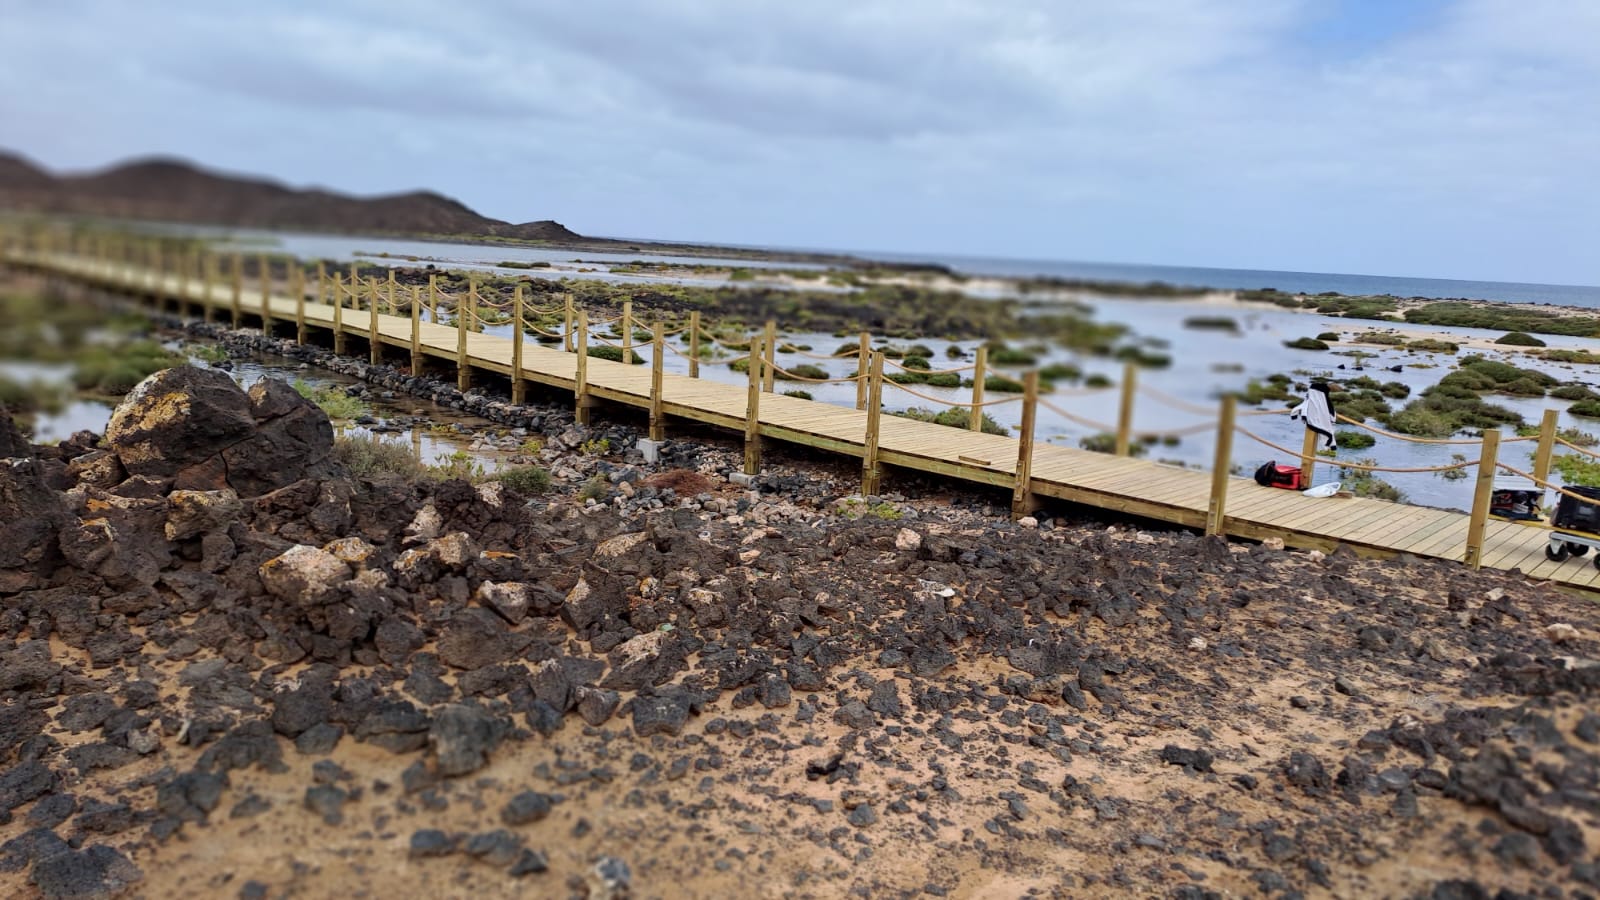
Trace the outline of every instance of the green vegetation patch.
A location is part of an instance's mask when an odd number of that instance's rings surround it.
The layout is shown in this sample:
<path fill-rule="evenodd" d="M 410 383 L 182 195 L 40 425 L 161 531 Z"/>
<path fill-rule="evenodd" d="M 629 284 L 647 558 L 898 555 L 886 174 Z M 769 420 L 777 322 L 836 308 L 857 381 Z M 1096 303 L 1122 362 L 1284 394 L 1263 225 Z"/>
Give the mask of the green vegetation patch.
<path fill-rule="evenodd" d="M 963 429 L 967 429 L 970 424 L 970 409 L 959 407 L 947 409 L 936 413 L 927 409 L 914 407 L 900 412 L 895 412 L 890 414 L 906 418 Z M 982 414 L 980 428 L 984 433 L 1008 437 L 1011 431 L 988 414 Z"/>
<path fill-rule="evenodd" d="M 1329 344 L 1318 338 L 1302 337 L 1294 340 L 1285 342 L 1285 346 L 1296 349 L 1326 351 L 1330 349 Z"/>
<path fill-rule="evenodd" d="M 346 393 L 343 389 L 333 385 L 314 386 L 298 378 L 291 386 L 303 397 L 313 402 L 327 414 L 331 420 L 353 420 L 369 414 L 370 409 L 363 401 Z"/>
<path fill-rule="evenodd" d="M 1546 347 L 1546 342 L 1523 332 L 1509 332 L 1496 340 L 1495 343 L 1501 345 L 1531 347 Z"/>
<path fill-rule="evenodd" d="M 1528 334 L 1552 334 L 1583 337 L 1600 336 L 1600 319 L 1587 315 L 1575 315 L 1537 309 L 1479 304 L 1466 301 L 1443 301 L 1424 305 L 1404 312 L 1406 322 L 1418 324 L 1470 327 Z"/>

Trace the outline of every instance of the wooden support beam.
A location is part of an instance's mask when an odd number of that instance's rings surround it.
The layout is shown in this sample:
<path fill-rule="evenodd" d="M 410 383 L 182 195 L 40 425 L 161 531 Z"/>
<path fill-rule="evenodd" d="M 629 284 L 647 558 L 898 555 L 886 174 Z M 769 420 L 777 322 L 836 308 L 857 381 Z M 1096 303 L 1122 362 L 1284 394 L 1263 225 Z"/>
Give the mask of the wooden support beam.
<path fill-rule="evenodd" d="M 267 256 L 263 254 L 258 254 L 257 258 L 259 281 L 260 303 L 263 316 L 267 315 L 267 308 L 270 297 L 270 266 Z"/>
<path fill-rule="evenodd" d="M 1129 456 L 1131 449 L 1132 422 L 1137 382 L 1137 366 L 1129 361 L 1124 366 L 1122 383 L 1120 387 L 1120 398 L 1115 445 L 1115 455 L 1121 457 Z"/>
<path fill-rule="evenodd" d="M 574 339 L 575 313 L 573 301 L 570 294 L 564 294 L 564 313 L 563 344 L 565 352 L 574 353 Z"/>
<path fill-rule="evenodd" d="M 764 344 L 766 349 L 763 361 L 763 391 L 769 393 L 774 391 L 776 360 L 776 321 L 768 319 L 765 325 Z"/>
<path fill-rule="evenodd" d="M 294 298 L 296 310 L 295 312 L 296 340 L 297 345 L 305 345 L 307 338 L 307 330 L 305 314 L 306 298 L 306 282 L 304 269 L 297 260 L 292 270 L 291 291 Z"/>
<path fill-rule="evenodd" d="M 219 278 L 220 261 L 216 255 L 209 251 L 203 251 L 202 257 L 203 273 L 203 320 L 209 324 L 215 320 L 215 286 Z"/>
<path fill-rule="evenodd" d="M 1232 444 L 1235 427 L 1237 399 L 1233 394 L 1224 394 L 1221 404 L 1207 513 L 1205 533 L 1209 536 L 1224 536 L 1227 492 L 1232 461 Z"/>
<path fill-rule="evenodd" d="M 261 329 L 264 336 L 271 337 L 273 332 L 273 321 L 270 300 L 270 281 L 264 276 L 263 281 L 263 293 L 261 299 Z"/>
<path fill-rule="evenodd" d="M 632 299 L 622 301 L 621 328 L 622 361 L 626 364 L 632 364 L 633 323 L 632 306 Z"/>
<path fill-rule="evenodd" d="M 316 287 L 315 296 L 320 304 L 326 296 L 326 285 L 327 281 L 326 266 L 324 262 L 319 260 L 316 267 Z"/>
<path fill-rule="evenodd" d="M 700 312 L 697 310 L 690 313 L 689 328 L 690 335 L 689 346 L 689 377 L 699 379 L 700 349 Z"/>
<path fill-rule="evenodd" d="M 232 316 L 231 327 L 239 328 L 242 321 L 243 264 L 240 256 L 236 253 L 232 258 L 232 283 L 231 312 Z"/>
<path fill-rule="evenodd" d="M 521 406 L 525 401 L 525 381 L 523 375 L 524 344 L 525 336 L 524 305 L 524 287 L 519 282 L 514 289 L 512 317 L 512 358 L 511 362 L 512 402 Z"/>
<path fill-rule="evenodd" d="M 861 493 L 863 497 L 875 496 L 878 492 L 881 480 L 881 469 L 878 457 L 879 453 L 882 389 L 883 354 L 879 350 L 861 358 L 869 364 L 869 376 L 860 383 L 867 385 L 868 391 L 865 405 L 867 413 L 862 462 L 862 482 Z M 868 336 L 863 332 L 861 339 L 864 347 Z"/>
<path fill-rule="evenodd" d="M 1463 561 L 1474 569 L 1481 568 L 1485 528 L 1491 505 L 1494 478 L 1497 470 L 1497 455 L 1501 434 L 1497 428 L 1484 429 L 1472 509 L 1470 514 L 1467 541 Z"/>
<path fill-rule="evenodd" d="M 744 474 L 753 475 L 758 474 L 760 468 L 761 448 L 759 426 L 759 414 L 761 389 L 760 366 L 763 338 L 752 336 L 750 341 L 747 368 L 748 385 L 747 392 L 747 402 L 744 437 Z"/>
<path fill-rule="evenodd" d="M 469 291 L 464 299 L 458 300 L 456 314 L 456 323 L 458 340 L 457 355 L 458 377 L 458 390 L 464 393 L 471 388 L 471 371 L 468 353 L 468 335 L 476 308 L 476 279 L 469 281 Z"/>
<path fill-rule="evenodd" d="M 580 308 L 577 312 L 577 326 L 575 362 L 575 417 L 578 424 L 588 425 L 590 404 L 587 381 L 588 339 L 587 311 Z"/>
<path fill-rule="evenodd" d="M 331 283 L 331 297 L 333 308 L 334 351 L 336 355 L 345 355 L 346 340 L 343 325 L 343 312 L 344 306 L 342 285 L 343 281 L 343 273 L 333 272 Z"/>
<path fill-rule="evenodd" d="M 382 364 L 382 343 L 380 329 L 380 297 L 377 278 L 373 277 L 368 279 L 369 325 L 368 329 L 369 343 L 369 361 L 372 366 L 378 366 Z"/>
<path fill-rule="evenodd" d="M 664 418 L 663 405 L 665 341 L 663 325 L 658 319 L 653 326 L 652 372 L 649 417 L 649 440 L 660 441 L 664 440 Z"/>
<path fill-rule="evenodd" d="M 410 369 L 411 376 L 417 376 L 421 374 L 423 367 L 423 357 L 420 334 L 421 314 L 420 287 L 412 284 L 410 291 L 411 344 L 410 349 L 411 360 Z"/>
<path fill-rule="evenodd" d="M 982 427 L 984 395 L 987 366 L 987 346 L 980 345 L 977 351 L 974 371 L 972 401 L 969 413 L 968 429 L 973 432 L 980 432 Z"/>
<path fill-rule="evenodd" d="M 1548 481 L 1558 429 L 1559 410 L 1545 409 L 1542 416 L 1538 442 L 1534 460 L 1533 474 L 1541 481 Z"/>
<path fill-rule="evenodd" d="M 428 306 L 430 313 L 430 320 L 432 324 L 438 324 L 439 319 L 438 314 L 438 301 L 437 278 L 436 274 L 430 274 L 428 284 Z"/>
<path fill-rule="evenodd" d="M 862 410 L 867 408 L 869 389 L 869 371 L 871 363 L 870 342 L 869 333 L 862 331 L 859 336 L 856 382 L 857 393 L 856 408 Z"/>
<path fill-rule="evenodd" d="M 1024 374 L 1024 395 L 1021 427 L 1019 436 L 1018 457 L 1014 479 L 1012 506 L 1012 519 L 1019 519 L 1031 512 L 1033 505 L 1031 470 L 1038 397 L 1038 371 L 1029 371 Z"/>
<path fill-rule="evenodd" d="M 1321 436 L 1308 428 L 1304 432 L 1300 461 L 1302 473 L 1301 485 L 1306 486 L 1312 486 L 1316 463 L 1316 449 Z"/>

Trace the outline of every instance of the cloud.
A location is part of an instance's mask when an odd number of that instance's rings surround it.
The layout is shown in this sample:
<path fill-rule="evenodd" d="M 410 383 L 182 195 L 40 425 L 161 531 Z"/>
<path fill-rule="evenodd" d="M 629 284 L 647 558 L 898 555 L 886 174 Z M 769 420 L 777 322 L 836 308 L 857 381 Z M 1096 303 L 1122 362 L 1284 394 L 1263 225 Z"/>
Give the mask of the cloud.
<path fill-rule="evenodd" d="M 420 0 L 232 5 L 168 2 L 159 13 L 104 0 L 7 5 L 11 30 L 28 35 L 0 63 L 0 138 L 53 164 L 89 165 L 144 151 L 181 152 L 213 164 L 368 192 L 433 186 L 503 219 L 557 216 L 582 231 L 753 242 L 1206 264 L 1600 281 L 1587 248 L 1600 237 L 1586 214 L 1600 199 L 1590 168 L 1600 149 L 1600 6 L 1549 0 L 1428 0 L 1398 12 L 1355 0 L 1128 0 L 1115 4 L 1066 4 L 1048 0 L 815 0 L 807 5 L 685 0 L 457 4 L 446 11 Z"/>

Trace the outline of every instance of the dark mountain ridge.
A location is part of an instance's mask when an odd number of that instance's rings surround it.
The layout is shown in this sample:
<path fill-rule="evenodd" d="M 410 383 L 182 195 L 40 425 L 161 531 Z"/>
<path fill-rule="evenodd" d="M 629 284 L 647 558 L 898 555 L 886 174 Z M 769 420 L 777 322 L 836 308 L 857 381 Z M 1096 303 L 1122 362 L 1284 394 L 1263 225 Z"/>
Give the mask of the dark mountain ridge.
<path fill-rule="evenodd" d="M 129 161 L 92 173 L 54 175 L 17 154 L 0 151 L 0 210 L 83 215 L 275 229 L 297 228 L 329 231 L 490 237 L 562 243 L 584 241 L 582 237 L 551 219 L 515 224 L 482 216 L 456 200 L 426 190 L 364 198 L 318 189 L 293 189 L 272 180 L 214 172 L 174 158 L 149 158 Z"/>

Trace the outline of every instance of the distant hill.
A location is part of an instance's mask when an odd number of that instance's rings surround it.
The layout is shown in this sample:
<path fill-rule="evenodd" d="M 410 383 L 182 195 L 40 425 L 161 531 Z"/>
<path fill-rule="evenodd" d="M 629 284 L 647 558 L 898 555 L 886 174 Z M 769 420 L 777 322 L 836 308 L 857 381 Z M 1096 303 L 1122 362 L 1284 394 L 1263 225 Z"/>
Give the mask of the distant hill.
<path fill-rule="evenodd" d="M 457 201 L 428 191 L 361 198 L 320 190 L 296 190 L 269 180 L 211 172 L 180 160 L 158 158 L 132 161 L 92 174 L 54 175 L 18 155 L 0 151 L 0 210 L 74 214 L 245 227 L 423 235 L 449 234 L 569 243 L 586 240 L 553 220 L 514 224 L 482 216 Z"/>

